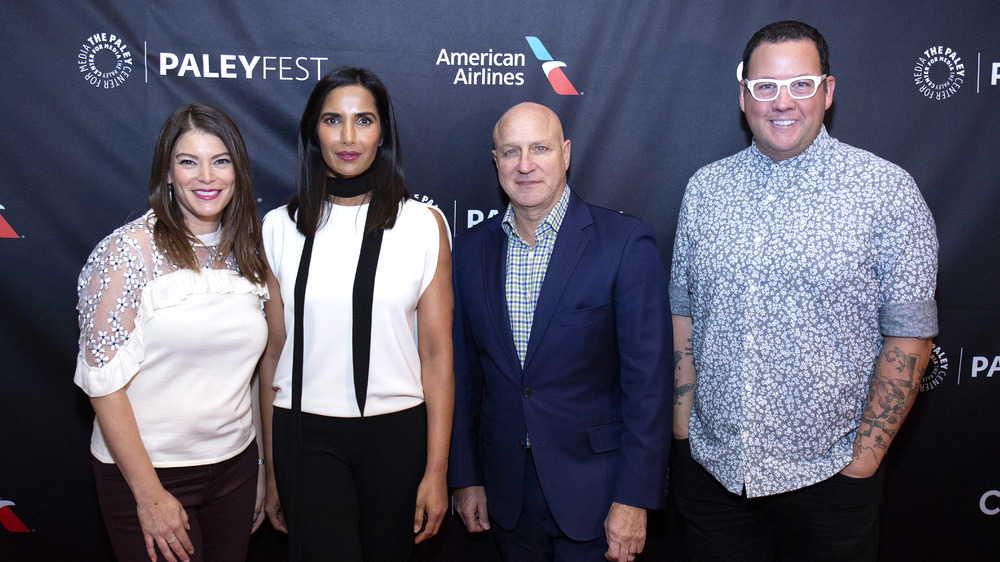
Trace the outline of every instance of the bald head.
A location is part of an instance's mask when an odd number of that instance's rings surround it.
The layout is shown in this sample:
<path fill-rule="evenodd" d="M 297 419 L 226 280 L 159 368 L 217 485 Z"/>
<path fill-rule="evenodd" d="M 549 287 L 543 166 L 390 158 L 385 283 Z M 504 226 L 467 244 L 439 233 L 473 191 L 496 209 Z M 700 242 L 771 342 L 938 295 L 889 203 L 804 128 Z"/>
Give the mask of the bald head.
<path fill-rule="evenodd" d="M 493 154 L 501 186 L 509 198 L 517 221 L 525 226 L 525 232 L 518 225 L 518 231 L 528 240 L 534 240 L 534 229 L 545 217 L 559 199 L 566 185 L 568 168 L 570 163 L 570 141 L 565 139 L 559 118 L 550 108 L 534 103 L 520 103 L 504 113 L 494 128 L 494 147 Z"/>
<path fill-rule="evenodd" d="M 493 132 L 494 148 L 498 147 L 502 138 L 512 132 L 511 129 L 533 127 L 550 131 L 560 145 L 564 139 L 561 122 L 557 115 L 548 107 L 532 102 L 524 102 L 514 106 L 504 113 L 495 125 Z"/>

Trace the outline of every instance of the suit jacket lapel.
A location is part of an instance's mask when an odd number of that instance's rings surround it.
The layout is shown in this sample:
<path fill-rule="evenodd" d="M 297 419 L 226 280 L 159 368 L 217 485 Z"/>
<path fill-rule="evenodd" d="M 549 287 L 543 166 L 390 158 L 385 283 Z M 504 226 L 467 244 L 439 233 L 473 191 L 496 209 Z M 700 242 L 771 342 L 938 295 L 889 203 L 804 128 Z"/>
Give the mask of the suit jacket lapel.
<path fill-rule="evenodd" d="M 592 222 L 591 212 L 584 202 L 571 191 L 566 213 L 557 236 L 555 246 L 546 271 L 541 290 L 535 309 L 525 360 L 525 368 L 527 368 L 551 320 L 557 305 L 575 269 L 580 257 L 590 241 L 590 234 L 586 229 Z"/>
<path fill-rule="evenodd" d="M 483 242 L 483 262 L 484 286 L 487 308 L 495 333 L 510 365 L 510 373 L 518 373 L 522 370 L 514 344 L 507 305 L 505 288 L 507 237 L 498 220 L 487 226 L 491 231 L 491 235 Z"/>

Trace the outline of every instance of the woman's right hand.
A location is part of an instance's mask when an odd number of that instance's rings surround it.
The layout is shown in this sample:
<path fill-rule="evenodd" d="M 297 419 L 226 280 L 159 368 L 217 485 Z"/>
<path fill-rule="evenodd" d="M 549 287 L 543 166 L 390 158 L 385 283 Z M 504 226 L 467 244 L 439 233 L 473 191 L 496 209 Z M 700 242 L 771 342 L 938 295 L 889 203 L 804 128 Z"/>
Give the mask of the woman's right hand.
<path fill-rule="evenodd" d="M 157 546 L 168 562 L 182 561 L 187 562 L 194 549 L 187 532 L 190 528 L 187 514 L 180 502 L 160 486 L 160 489 L 137 501 L 137 511 L 148 554 L 153 562 L 157 559 L 156 550 Z"/>
<path fill-rule="evenodd" d="M 268 517 L 273 528 L 287 535 L 288 531 L 278 495 L 276 483 L 273 477 L 269 474 L 267 478 L 267 489 L 265 493 L 264 509 Z"/>
<path fill-rule="evenodd" d="M 125 389 L 121 389 L 104 396 L 90 398 L 106 442 L 117 466 L 131 489 L 137 505 L 137 514 L 150 560 L 156 561 L 156 547 L 161 551 L 168 562 L 188 561 L 194 549 L 186 531 L 190 529 L 187 515 L 181 503 L 163 487 L 141 439 L 133 410 Z"/>

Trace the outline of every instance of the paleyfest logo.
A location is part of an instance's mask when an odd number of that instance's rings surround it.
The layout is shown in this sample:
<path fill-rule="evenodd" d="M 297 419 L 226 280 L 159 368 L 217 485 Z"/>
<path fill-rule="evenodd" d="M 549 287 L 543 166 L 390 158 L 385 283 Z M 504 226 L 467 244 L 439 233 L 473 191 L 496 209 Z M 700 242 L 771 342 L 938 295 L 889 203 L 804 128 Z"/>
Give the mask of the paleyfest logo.
<path fill-rule="evenodd" d="M 131 75 L 133 67 L 132 55 L 126 43 L 119 37 L 113 34 L 103 33 L 97 33 L 87 38 L 78 52 L 77 61 L 78 67 L 85 80 L 96 88 L 111 89 L 121 85 Z"/>
<path fill-rule="evenodd" d="M 939 100 L 947 99 L 956 93 L 964 83 L 965 77 L 965 66 L 957 52 L 948 47 L 936 46 L 927 49 L 920 55 L 913 69 L 913 79 L 921 94 L 930 99 Z"/>

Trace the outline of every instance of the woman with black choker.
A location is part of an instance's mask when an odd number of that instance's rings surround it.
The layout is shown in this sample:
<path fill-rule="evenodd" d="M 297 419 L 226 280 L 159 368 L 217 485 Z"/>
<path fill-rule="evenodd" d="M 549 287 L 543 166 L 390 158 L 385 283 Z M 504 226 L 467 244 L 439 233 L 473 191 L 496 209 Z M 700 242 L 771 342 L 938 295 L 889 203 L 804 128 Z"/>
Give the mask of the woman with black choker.
<path fill-rule="evenodd" d="M 288 205 L 269 212 L 263 223 L 270 298 L 265 308 L 270 336 L 260 368 L 265 461 L 268 469 L 265 509 L 274 527 L 289 534 L 292 560 L 409 560 L 413 545 L 436 535 L 448 505 L 446 475 L 454 396 L 451 335 L 453 308 L 449 230 L 439 210 L 411 199 L 404 183 L 394 113 L 384 85 L 366 69 L 342 68 L 321 78 L 310 96 L 300 122 L 297 188 Z"/>

